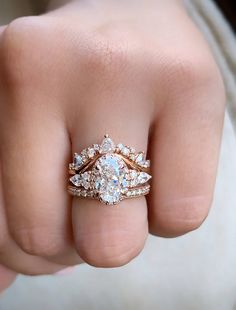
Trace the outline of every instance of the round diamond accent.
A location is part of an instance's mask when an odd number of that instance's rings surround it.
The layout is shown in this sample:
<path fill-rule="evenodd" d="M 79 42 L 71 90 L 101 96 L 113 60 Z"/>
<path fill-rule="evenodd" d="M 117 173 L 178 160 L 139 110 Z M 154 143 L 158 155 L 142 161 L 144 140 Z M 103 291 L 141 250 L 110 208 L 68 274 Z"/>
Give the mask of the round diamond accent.
<path fill-rule="evenodd" d="M 122 150 L 122 154 L 125 156 L 128 156 L 130 153 L 130 151 L 128 147 L 124 147 Z"/>
<path fill-rule="evenodd" d="M 93 158 L 95 156 L 96 152 L 94 148 L 88 148 L 87 154 L 89 158 Z"/>

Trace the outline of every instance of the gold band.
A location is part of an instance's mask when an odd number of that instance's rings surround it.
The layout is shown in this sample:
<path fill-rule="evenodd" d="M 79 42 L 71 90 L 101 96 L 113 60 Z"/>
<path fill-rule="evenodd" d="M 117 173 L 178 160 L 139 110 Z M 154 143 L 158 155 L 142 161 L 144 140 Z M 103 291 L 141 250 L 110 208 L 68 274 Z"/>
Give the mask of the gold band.
<path fill-rule="evenodd" d="M 69 184 L 68 188 L 68 192 L 73 196 L 84 198 L 90 198 L 98 200 L 100 200 L 100 199 L 97 193 L 91 190 L 87 190 L 82 188 L 78 188 L 74 186 L 70 186 Z M 122 195 L 120 201 L 125 200 L 123 199 L 136 198 L 149 194 L 150 190 L 150 185 L 147 185 L 145 186 L 133 189 L 128 190 L 125 194 Z"/>

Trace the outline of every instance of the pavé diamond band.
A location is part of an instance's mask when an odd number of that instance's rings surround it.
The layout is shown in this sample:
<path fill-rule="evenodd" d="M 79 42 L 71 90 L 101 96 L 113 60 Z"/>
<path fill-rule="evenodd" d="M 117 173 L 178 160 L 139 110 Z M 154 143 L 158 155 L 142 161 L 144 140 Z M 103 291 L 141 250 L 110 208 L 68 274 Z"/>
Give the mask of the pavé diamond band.
<path fill-rule="evenodd" d="M 124 145 L 120 143 L 116 145 L 115 144 L 108 135 L 105 135 L 101 144 L 95 144 L 91 147 L 84 149 L 80 154 L 74 153 L 73 163 L 69 163 L 69 173 L 72 175 L 69 180 L 70 184 L 68 187 L 68 191 L 71 195 L 86 198 L 96 199 L 108 205 L 114 205 L 127 198 L 132 198 L 142 196 L 148 194 L 150 190 L 150 186 L 147 182 L 152 178 L 149 173 L 150 161 L 145 159 L 145 153 L 141 152 L 137 153 L 133 148 Z"/>

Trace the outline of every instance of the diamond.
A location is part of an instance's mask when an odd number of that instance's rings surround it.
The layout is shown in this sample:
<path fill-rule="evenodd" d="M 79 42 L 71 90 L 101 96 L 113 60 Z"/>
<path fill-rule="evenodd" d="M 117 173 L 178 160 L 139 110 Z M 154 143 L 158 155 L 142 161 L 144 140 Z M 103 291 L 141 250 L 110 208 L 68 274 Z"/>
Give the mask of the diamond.
<path fill-rule="evenodd" d="M 94 148 L 89 148 L 88 147 L 87 154 L 89 158 L 93 158 L 95 156 L 96 152 Z"/>
<path fill-rule="evenodd" d="M 141 195 L 142 194 L 142 190 L 140 189 L 138 189 L 137 192 L 138 195 Z"/>
<path fill-rule="evenodd" d="M 84 149 L 85 150 L 82 150 L 81 154 L 83 159 L 83 157 L 86 158 L 87 156 L 87 149 Z"/>
<path fill-rule="evenodd" d="M 135 153 L 135 149 L 132 147 L 130 147 L 130 153 L 134 153 L 133 154 Z"/>
<path fill-rule="evenodd" d="M 122 151 L 124 147 L 124 145 L 120 143 L 117 145 L 117 148 L 120 150 L 118 151 Z"/>
<path fill-rule="evenodd" d="M 131 169 L 130 174 L 131 179 L 135 179 L 138 175 L 138 172 L 136 170 L 132 170 Z"/>
<path fill-rule="evenodd" d="M 137 187 L 135 186 L 143 184 L 149 181 L 151 177 L 152 176 L 145 172 L 138 172 L 135 170 L 130 170 L 128 175 L 127 178 L 131 180 L 129 181 L 130 187 Z"/>
<path fill-rule="evenodd" d="M 81 177 L 79 174 L 76 174 L 70 178 L 70 181 L 76 186 L 80 186 L 81 184 L 81 180 L 82 182 Z"/>
<path fill-rule="evenodd" d="M 150 167 L 150 160 L 145 160 L 143 164 L 143 167 L 147 168 Z"/>
<path fill-rule="evenodd" d="M 141 166 L 144 162 L 144 153 L 140 152 L 142 153 L 138 153 L 135 159 L 136 163 L 140 164 Z"/>
<path fill-rule="evenodd" d="M 121 151 L 124 156 L 128 156 L 130 153 L 130 151 L 128 147 L 124 147 Z"/>
<path fill-rule="evenodd" d="M 100 152 L 101 154 L 105 154 L 111 152 L 113 152 L 115 149 L 115 145 L 113 141 L 108 137 L 105 137 L 100 147 Z"/>
<path fill-rule="evenodd" d="M 135 161 L 135 154 L 131 153 L 133 154 L 130 154 L 129 158 L 133 161 Z"/>
<path fill-rule="evenodd" d="M 79 154 L 75 153 L 74 156 L 73 161 L 73 165 L 74 163 L 75 168 L 80 168 L 78 167 L 82 166 L 83 162 L 82 158 Z"/>
<path fill-rule="evenodd" d="M 75 167 L 74 163 L 69 163 L 69 170 L 71 170 L 75 169 Z"/>
<path fill-rule="evenodd" d="M 128 192 L 128 188 L 129 184 L 127 182 L 127 187 L 122 189 L 122 194 L 126 194 Z"/>
<path fill-rule="evenodd" d="M 81 190 L 81 195 L 82 197 L 86 197 L 87 195 L 87 193 L 84 189 L 82 192 Z"/>
<path fill-rule="evenodd" d="M 144 172 L 140 172 L 137 178 L 138 184 L 143 184 L 147 182 L 151 179 L 151 175 L 147 174 L 149 173 Z"/>
<path fill-rule="evenodd" d="M 95 177 L 94 180 L 94 187 L 97 192 L 99 197 L 101 201 L 107 204 L 114 204 L 118 203 L 121 199 L 123 190 L 127 187 L 127 182 L 126 178 L 128 169 L 125 163 L 121 158 L 114 154 L 105 154 L 97 160 L 93 169 L 93 173 Z"/>
<path fill-rule="evenodd" d="M 94 143 L 93 148 L 96 152 L 99 151 L 100 147 L 99 144 L 95 144 Z"/>
<path fill-rule="evenodd" d="M 130 181 L 130 186 L 133 187 L 134 187 L 138 184 L 137 179 L 134 179 Z"/>
<path fill-rule="evenodd" d="M 88 172 L 84 172 L 82 175 L 82 185 L 85 189 L 89 189 L 90 187 L 90 173 Z"/>

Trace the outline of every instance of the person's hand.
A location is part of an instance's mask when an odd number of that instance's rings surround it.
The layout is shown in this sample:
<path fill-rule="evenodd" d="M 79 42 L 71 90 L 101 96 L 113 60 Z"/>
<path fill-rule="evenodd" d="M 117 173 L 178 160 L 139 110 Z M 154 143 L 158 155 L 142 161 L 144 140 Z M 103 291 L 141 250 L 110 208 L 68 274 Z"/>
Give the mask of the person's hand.
<path fill-rule="evenodd" d="M 0 93 L 1 97 L 0 116 L 0 141 L 3 200 L 1 205 L 0 226 L 0 263 L 17 272 L 32 275 L 53 273 L 67 266 L 77 264 L 82 260 L 97 267 L 116 267 L 127 263 L 142 251 L 148 232 L 165 237 L 176 237 L 198 228 L 207 216 L 211 203 L 214 189 L 224 113 L 224 89 L 220 74 L 206 43 L 190 19 L 179 1 L 114 1 L 103 1 L 74 3 L 43 16 L 22 18 L 13 21 L 2 33 L 0 47 Z M 152 190 L 147 199 L 143 198 L 124 200 L 116 207 L 102 206 L 99 201 L 71 199 L 66 190 L 68 181 L 67 168 L 73 152 L 77 152 L 94 143 L 99 143 L 106 132 L 116 141 L 133 146 L 138 150 L 147 150 L 152 163 Z"/>

